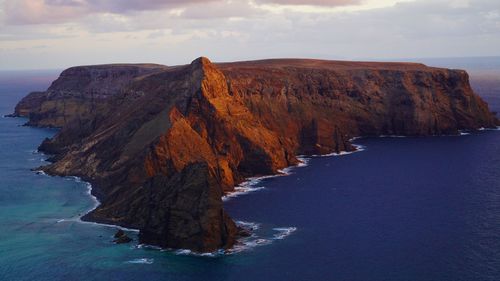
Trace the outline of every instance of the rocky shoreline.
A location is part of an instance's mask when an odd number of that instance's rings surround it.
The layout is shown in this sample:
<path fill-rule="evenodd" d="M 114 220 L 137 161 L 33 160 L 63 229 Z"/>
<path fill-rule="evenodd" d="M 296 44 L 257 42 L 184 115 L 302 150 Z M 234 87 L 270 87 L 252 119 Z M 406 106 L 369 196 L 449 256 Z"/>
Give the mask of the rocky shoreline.
<path fill-rule="evenodd" d="M 139 242 L 167 248 L 188 249 L 198 253 L 232 248 L 238 237 L 248 234 L 238 227 L 223 209 L 222 196 L 247 178 L 275 174 L 280 170 L 298 163 L 297 155 L 309 155 L 347 152 L 355 150 L 349 139 L 358 136 L 393 135 L 417 136 L 459 134 L 460 130 L 476 130 L 482 127 L 493 128 L 500 124 L 485 102 L 472 92 L 466 71 L 434 68 L 420 64 L 348 62 L 286 59 L 216 64 L 200 57 L 189 65 L 170 67 L 158 65 L 110 65 L 75 67 L 67 70 L 44 92 L 34 92 L 19 102 L 13 115 L 29 117 L 27 125 L 43 127 L 62 127 L 54 138 L 45 140 L 38 149 L 52 155 L 51 164 L 41 168 L 46 174 L 79 177 L 93 185 L 92 194 L 103 203 L 85 216 L 83 220 L 140 229 Z"/>

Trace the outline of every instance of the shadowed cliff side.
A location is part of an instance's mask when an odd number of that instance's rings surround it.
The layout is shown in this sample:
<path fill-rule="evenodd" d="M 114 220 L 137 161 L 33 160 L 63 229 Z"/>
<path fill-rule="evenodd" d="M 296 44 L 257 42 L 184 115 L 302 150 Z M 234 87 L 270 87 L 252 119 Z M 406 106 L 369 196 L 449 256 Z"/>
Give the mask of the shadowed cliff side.
<path fill-rule="evenodd" d="M 72 101 L 78 109 L 77 95 L 84 100 L 94 91 L 87 91 L 89 83 L 65 82 L 79 80 L 78 75 L 62 75 L 47 91 L 34 93 L 22 100 L 16 109 L 18 115 L 29 114 L 31 126 L 62 126 L 61 130 L 53 139 L 44 141 L 39 149 L 54 155 L 52 164 L 43 168 L 49 174 L 79 176 L 95 185 L 93 191 L 103 204 L 87 215 L 83 219 L 139 228 L 141 242 L 172 248 L 186 248 L 201 252 L 232 247 L 239 230 L 223 209 L 221 196 L 249 176 L 272 174 L 285 167 L 297 163 L 296 154 L 318 154 L 354 150 L 349 141 L 352 137 L 366 135 L 427 135 L 458 134 L 460 130 L 471 130 L 498 125 L 498 120 L 489 111 L 487 106 L 470 88 L 467 74 L 463 71 L 434 68 L 419 64 L 395 63 L 364 63 L 290 59 L 214 64 L 205 58 L 199 58 L 188 65 L 157 69 L 136 75 L 125 75 L 103 82 L 110 91 L 91 111 L 83 100 L 82 110 L 65 111 L 51 105 Z M 60 91 L 54 96 L 55 83 Z M 50 108 L 50 115 L 43 108 Z M 81 74 L 84 81 L 88 75 Z"/>
<path fill-rule="evenodd" d="M 61 73 L 59 78 L 53 82 L 46 92 L 35 92 L 31 93 L 20 101 L 16 107 L 13 116 L 24 116 L 30 118 L 27 125 L 42 127 L 62 127 L 66 125 L 75 117 L 84 115 L 93 114 L 101 109 L 102 102 L 108 98 L 119 93 L 136 78 L 167 69 L 166 66 L 154 64 L 112 64 L 110 65 L 82 66 L 69 68 Z"/>

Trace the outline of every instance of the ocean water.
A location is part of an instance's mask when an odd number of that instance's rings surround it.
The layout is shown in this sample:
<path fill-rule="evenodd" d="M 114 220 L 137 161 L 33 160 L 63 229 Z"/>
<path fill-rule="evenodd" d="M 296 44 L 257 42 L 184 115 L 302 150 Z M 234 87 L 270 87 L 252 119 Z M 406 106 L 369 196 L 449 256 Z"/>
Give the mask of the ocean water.
<path fill-rule="evenodd" d="M 37 146 L 46 137 L 53 136 L 55 130 L 21 127 L 26 120 L 19 118 L 0 118 L 0 280 L 250 280 L 426 280 L 447 281 L 500 280 L 500 131 L 484 131 L 460 137 L 396 138 L 358 139 L 354 142 L 364 147 L 362 152 L 338 156 L 303 159 L 308 165 L 286 171 L 290 175 L 252 180 L 252 186 L 241 187 L 255 191 L 226 199 L 226 208 L 233 218 L 256 229 L 255 236 L 248 239 L 230 255 L 195 256 L 185 251 L 163 251 L 139 246 L 135 243 L 120 245 L 111 243 L 116 228 L 79 222 L 78 217 L 96 204 L 88 194 L 87 184 L 71 178 L 51 177 L 34 173 L 32 169 L 44 164 L 44 156 L 35 152 Z M 0 80 L 0 115 L 11 113 L 16 102 L 30 90 L 46 88 L 51 74 L 44 79 Z M 135 239 L 137 233 L 128 232 Z"/>

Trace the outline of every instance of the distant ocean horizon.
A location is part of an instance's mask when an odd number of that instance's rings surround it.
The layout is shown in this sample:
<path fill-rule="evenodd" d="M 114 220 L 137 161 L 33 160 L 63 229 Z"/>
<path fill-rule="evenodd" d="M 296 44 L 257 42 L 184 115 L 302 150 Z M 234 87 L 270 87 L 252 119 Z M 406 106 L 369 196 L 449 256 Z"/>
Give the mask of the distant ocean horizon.
<path fill-rule="evenodd" d="M 489 70 L 500 71 L 500 56 L 492 56 L 448 57 L 411 57 L 387 58 L 379 57 L 381 58 L 361 57 L 357 58 L 331 57 L 319 57 L 309 57 L 313 59 L 335 60 L 352 61 L 360 61 L 411 62 L 418 62 L 437 67 L 452 68 L 464 69 L 469 71 L 482 70 Z M 47 69 L 43 68 L 35 69 L 0 69 L 0 79 L 5 80 L 6 77 L 15 78 L 19 78 L 27 75 L 32 77 L 34 76 L 41 77 L 45 74 L 45 77 L 57 75 L 66 68 L 62 67 L 60 68 L 51 68 Z M 154 63 L 169 65 L 179 65 L 177 64 L 170 64 L 167 62 L 159 61 Z M 128 63 L 124 61 L 120 61 L 118 62 L 108 62 L 111 63 Z M 270 59 L 275 57 L 264 57 L 261 59 Z M 77 66 L 75 65 L 69 65 L 67 67 Z M 186 60 L 186 64 L 190 63 Z M 91 63 L 86 65 L 92 65 Z"/>

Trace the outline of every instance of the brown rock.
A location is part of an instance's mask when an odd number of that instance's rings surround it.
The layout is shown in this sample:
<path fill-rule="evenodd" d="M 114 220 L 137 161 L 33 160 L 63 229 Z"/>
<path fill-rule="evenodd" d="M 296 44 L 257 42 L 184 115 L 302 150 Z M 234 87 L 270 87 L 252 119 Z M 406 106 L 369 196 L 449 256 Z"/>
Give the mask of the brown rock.
<path fill-rule="evenodd" d="M 62 127 L 68 124 L 70 120 L 75 118 L 79 119 L 86 118 L 86 115 L 93 115 L 100 110 L 103 101 L 122 92 L 126 86 L 134 80 L 166 69 L 166 66 L 153 64 L 114 64 L 110 65 L 82 66 L 70 68 L 62 72 L 59 78 L 53 82 L 46 92 L 33 92 L 21 100 L 16 107 L 13 116 L 22 116 L 30 118 L 28 125 L 43 127 Z"/>
<path fill-rule="evenodd" d="M 131 242 L 133 240 L 129 237 L 128 237 L 124 231 L 120 229 L 115 233 L 114 238 L 115 238 L 113 242 L 117 244 L 122 244 Z"/>
<path fill-rule="evenodd" d="M 212 170 L 203 162 L 186 166 L 181 172 L 171 177 L 161 176 L 156 176 L 150 179 L 147 185 L 148 208 L 147 221 L 141 230 L 139 238 L 141 243 L 153 244 L 168 248 L 180 248 L 189 249 L 200 252 L 209 251 L 214 251 L 221 248 L 229 248 L 234 244 L 237 231 L 236 226 L 223 209 L 221 198 L 222 192 L 218 185 L 218 181 Z"/>
<path fill-rule="evenodd" d="M 252 234 L 252 229 L 248 229 L 240 227 L 238 229 L 238 236 L 241 237 L 250 237 Z"/>
<path fill-rule="evenodd" d="M 16 111 L 30 117 L 30 125 L 64 127 L 53 139 L 44 141 L 39 149 L 55 155 L 53 163 L 43 169 L 50 174 L 79 176 L 93 184 L 95 194 L 103 203 L 83 219 L 142 229 L 139 237 L 141 242 L 172 248 L 186 248 L 201 252 L 231 247 L 239 231 L 223 209 L 221 195 L 231 190 L 246 177 L 276 173 L 278 169 L 297 163 L 296 154 L 318 154 L 354 150 L 349 141 L 353 136 L 376 135 L 426 135 L 457 134 L 459 130 L 493 127 L 499 123 L 487 106 L 470 88 L 467 72 L 429 67 L 421 64 L 345 62 L 291 59 L 215 64 L 201 57 L 189 65 L 172 67 L 147 67 L 148 71 L 122 75 L 121 70 L 100 80 L 91 73 L 101 73 L 100 66 L 66 70 L 44 94 L 33 94 L 20 102 Z M 99 89 L 104 89 L 98 102 L 90 97 Z"/>

